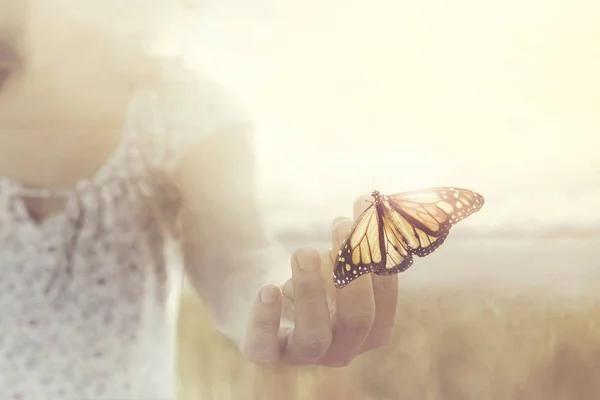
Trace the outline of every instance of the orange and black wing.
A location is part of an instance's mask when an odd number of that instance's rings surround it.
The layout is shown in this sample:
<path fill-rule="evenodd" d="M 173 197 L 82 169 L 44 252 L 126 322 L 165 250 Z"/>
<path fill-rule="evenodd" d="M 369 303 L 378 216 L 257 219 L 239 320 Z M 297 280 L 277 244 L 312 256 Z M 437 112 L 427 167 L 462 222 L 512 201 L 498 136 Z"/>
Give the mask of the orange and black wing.
<path fill-rule="evenodd" d="M 475 212 L 480 210 L 484 203 L 484 198 L 480 194 L 464 189 L 443 187 L 396 194 L 382 197 L 380 202 L 371 206 L 357 221 L 348 238 L 343 244 L 334 267 L 334 282 L 337 287 L 343 287 L 359 276 L 369 272 L 381 275 L 392 275 L 406 270 L 413 264 L 413 255 L 424 257 L 430 254 L 442 245 L 447 237 L 452 226 Z"/>
<path fill-rule="evenodd" d="M 452 226 L 475 212 L 479 211 L 485 202 L 484 197 L 475 192 L 465 189 L 444 187 L 401 193 L 394 195 L 388 196 L 385 205 L 384 223 L 390 222 L 403 236 L 407 243 L 410 253 L 422 257 L 429 255 L 443 244 Z"/>
<path fill-rule="evenodd" d="M 386 263 L 386 247 L 383 240 L 384 236 L 384 228 L 381 216 L 377 211 L 377 207 L 373 204 L 365 211 L 361 214 L 351 229 L 347 238 L 342 244 L 334 264 L 333 279 L 335 287 L 342 288 L 360 276 L 381 269 Z"/>
<path fill-rule="evenodd" d="M 410 225 L 398 214 L 394 210 L 390 209 L 385 199 L 378 207 L 378 211 L 381 217 L 383 228 L 383 239 L 385 247 L 386 263 L 373 272 L 379 275 L 390 275 L 402 272 L 409 268 L 413 263 L 412 250 L 406 237 L 406 232 L 410 231 Z"/>
<path fill-rule="evenodd" d="M 436 188 L 402 193 L 388 196 L 390 208 L 402 216 L 408 223 L 414 227 L 413 237 L 420 234 L 416 229 L 431 237 L 439 237 L 448 232 L 453 225 L 481 209 L 485 202 L 483 196 L 475 192 L 465 189 L 445 187 Z M 411 247 L 418 248 L 420 244 L 411 240 Z"/>

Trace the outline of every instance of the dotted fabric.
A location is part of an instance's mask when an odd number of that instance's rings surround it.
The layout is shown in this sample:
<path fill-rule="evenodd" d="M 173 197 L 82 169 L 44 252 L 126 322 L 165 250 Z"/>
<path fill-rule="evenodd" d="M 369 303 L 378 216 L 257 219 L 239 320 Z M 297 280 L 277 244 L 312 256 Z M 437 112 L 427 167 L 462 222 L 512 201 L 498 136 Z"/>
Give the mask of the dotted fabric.
<path fill-rule="evenodd" d="M 0 177 L 0 264 L 2 271 L 0 282 L 0 400 L 147 399 L 174 399 L 174 323 L 177 300 L 183 276 L 176 233 L 173 222 L 181 202 L 171 176 L 178 159 L 189 146 L 241 118 L 215 86 L 207 83 L 183 90 L 180 84 L 161 94 L 147 90 L 138 91 L 132 100 L 121 144 L 98 173 L 89 179 L 80 181 L 73 189 L 53 192 L 23 188 L 19 183 Z M 26 196 L 56 196 L 64 198 L 64 210 L 39 223 L 30 218 L 23 201 Z"/>

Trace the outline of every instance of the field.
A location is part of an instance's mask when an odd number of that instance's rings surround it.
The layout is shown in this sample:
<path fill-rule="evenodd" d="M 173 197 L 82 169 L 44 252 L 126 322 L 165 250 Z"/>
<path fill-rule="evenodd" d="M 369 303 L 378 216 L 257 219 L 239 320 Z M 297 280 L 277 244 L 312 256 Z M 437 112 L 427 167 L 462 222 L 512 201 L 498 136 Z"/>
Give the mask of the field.
<path fill-rule="evenodd" d="M 600 296 L 597 289 L 598 242 L 590 241 L 584 244 L 536 242 L 527 244 L 481 245 L 475 247 L 457 242 L 440 254 L 414 264 L 421 268 L 405 274 L 401 281 L 397 328 L 392 343 L 386 348 L 360 356 L 349 366 L 343 369 L 305 368 L 259 368 L 248 363 L 229 342 L 216 333 L 199 300 L 191 295 L 183 296 L 179 328 L 180 342 L 181 400 L 212 399 L 307 399 L 386 400 L 390 399 L 427 400 L 479 400 L 496 399 L 535 400 L 600 399 L 600 380 L 596 380 L 596 371 L 600 370 Z"/>

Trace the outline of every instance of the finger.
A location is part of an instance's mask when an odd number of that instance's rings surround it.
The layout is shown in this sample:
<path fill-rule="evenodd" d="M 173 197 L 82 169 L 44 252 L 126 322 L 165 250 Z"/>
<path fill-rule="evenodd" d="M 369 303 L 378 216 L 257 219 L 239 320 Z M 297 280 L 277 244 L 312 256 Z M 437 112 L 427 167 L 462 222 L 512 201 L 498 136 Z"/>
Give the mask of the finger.
<path fill-rule="evenodd" d="M 361 348 L 361 352 L 387 345 L 389 343 L 393 330 L 395 324 L 398 298 L 398 275 L 384 276 L 373 274 L 371 276 L 372 281 L 375 306 L 375 315 L 371 329 L 367 338 Z"/>
<path fill-rule="evenodd" d="M 295 364 L 314 363 L 325 354 L 330 345 L 332 338 L 331 322 L 321 270 L 321 261 L 320 254 L 312 249 L 303 249 L 296 251 L 292 258 L 292 278 L 294 290 L 294 297 L 295 319 L 294 329 L 289 338 L 286 350 L 282 357 L 284 361 Z"/>
<path fill-rule="evenodd" d="M 335 220 L 332 226 L 332 249 L 337 253 L 341 247 L 343 241 L 347 238 L 350 231 L 354 222 L 354 221 L 348 218 L 341 217 Z"/>
<path fill-rule="evenodd" d="M 262 287 L 255 301 L 247 331 L 246 340 L 244 347 L 244 353 L 249 360 L 258 364 L 274 365 L 278 361 L 280 354 L 279 330 L 282 310 L 282 300 L 281 289 L 276 285 L 270 284 Z"/>
<path fill-rule="evenodd" d="M 283 296 L 293 300 L 294 296 L 293 283 L 292 279 L 289 279 L 289 280 L 285 282 L 283 286 L 281 287 L 282 289 Z"/>
<path fill-rule="evenodd" d="M 398 280 L 397 275 L 389 276 L 381 276 L 374 274 L 370 274 L 373 287 L 373 295 L 375 306 L 375 314 L 372 327 L 366 340 L 361 349 L 363 351 L 387 344 L 392 333 L 395 322 L 398 294 Z M 366 194 L 359 197 L 354 204 L 354 213 L 356 219 L 371 205 L 373 200 L 372 196 Z"/>
<path fill-rule="evenodd" d="M 332 224 L 332 229 L 333 231 L 335 227 L 338 222 L 346 220 L 349 220 L 350 218 L 342 216 L 338 216 L 340 217 L 335 218 Z"/>
<path fill-rule="evenodd" d="M 333 282 L 333 266 L 332 251 L 328 250 L 321 254 L 322 266 L 322 275 L 324 280 L 324 284 L 330 317 L 335 309 L 335 301 L 336 289 Z"/>
<path fill-rule="evenodd" d="M 375 305 L 371 275 L 363 275 L 341 290 L 337 290 L 336 297 L 336 311 L 333 329 L 333 339 L 328 352 L 321 360 L 319 364 L 336 367 L 342 367 L 348 364 L 360 350 L 367 338 L 374 320 L 375 312 Z"/>
<path fill-rule="evenodd" d="M 350 231 L 354 222 L 350 218 L 341 217 L 334 220 L 332 227 L 332 246 L 330 256 L 332 260 L 331 273 L 333 272 L 333 266 L 335 262 L 339 255 L 339 251 L 342 245 L 343 241 L 347 238 Z"/>
<path fill-rule="evenodd" d="M 332 255 L 332 250 L 328 250 L 321 253 L 322 277 L 324 282 L 324 286 L 326 291 L 327 299 L 333 299 L 335 296 L 335 287 L 333 283 L 333 267 L 334 261 Z"/>
<path fill-rule="evenodd" d="M 366 195 L 362 195 L 355 200 L 353 210 L 354 208 L 354 219 L 358 219 L 359 216 L 372 204 L 373 198 L 372 196 L 368 195 L 364 194 Z"/>
<path fill-rule="evenodd" d="M 321 253 L 322 267 L 322 275 L 326 282 L 328 280 L 332 280 L 333 268 L 334 261 L 333 252 L 333 248 L 328 250 Z"/>
<path fill-rule="evenodd" d="M 343 242 L 348 236 L 351 229 L 355 221 L 345 217 L 337 217 L 332 224 L 332 243 L 331 256 L 334 261 L 334 263 Z M 353 212 L 356 220 L 371 204 L 372 197 L 367 195 L 362 195 L 354 201 Z"/>
<path fill-rule="evenodd" d="M 333 285 L 333 281 L 331 278 L 333 273 L 333 269 L 336 262 L 340 255 L 340 251 L 342 244 L 347 238 L 354 222 L 350 219 L 346 218 L 339 218 L 334 221 L 332 228 L 332 248 L 330 254 L 331 262 L 326 264 L 327 270 L 324 270 L 324 276 L 327 280 L 327 284 Z"/>

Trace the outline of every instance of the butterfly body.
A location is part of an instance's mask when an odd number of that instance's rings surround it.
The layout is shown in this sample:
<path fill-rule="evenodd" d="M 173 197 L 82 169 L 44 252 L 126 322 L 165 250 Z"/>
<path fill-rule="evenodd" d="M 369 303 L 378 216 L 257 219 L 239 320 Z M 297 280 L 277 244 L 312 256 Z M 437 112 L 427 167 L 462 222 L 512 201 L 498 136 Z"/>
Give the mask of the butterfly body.
<path fill-rule="evenodd" d="M 388 195 L 384 195 L 377 191 L 372 192 L 373 202 L 359 217 L 351 229 L 347 239 L 343 242 L 335 260 L 333 278 L 336 288 L 343 288 L 360 276 L 369 273 L 380 275 L 391 275 L 406 271 L 413 263 L 413 255 L 424 257 L 430 254 L 442 245 L 453 225 L 480 209 L 484 203 L 484 197 L 470 190 L 445 187 Z"/>

